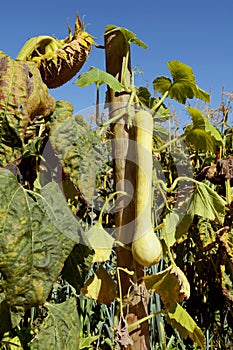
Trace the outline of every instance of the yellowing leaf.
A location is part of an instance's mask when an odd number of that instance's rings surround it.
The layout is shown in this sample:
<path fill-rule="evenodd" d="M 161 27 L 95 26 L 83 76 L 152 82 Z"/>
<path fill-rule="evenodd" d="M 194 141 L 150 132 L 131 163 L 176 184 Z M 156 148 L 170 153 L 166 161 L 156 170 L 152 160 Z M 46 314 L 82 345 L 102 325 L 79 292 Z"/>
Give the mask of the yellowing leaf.
<path fill-rule="evenodd" d="M 103 262 L 109 259 L 111 252 L 114 240 L 114 238 L 108 234 L 106 230 L 105 231 L 101 224 L 97 222 L 87 233 L 86 236 L 91 246 L 91 248 L 93 248 L 95 252 L 95 254 L 93 258 L 93 262 Z"/>
<path fill-rule="evenodd" d="M 12 350 L 23 350 L 23 349 L 22 345 L 18 336 L 12 337 L 10 334 L 10 332 L 8 332 L 4 334 L 3 338 L 1 338 L 2 345 L 3 343 L 7 344 L 7 349 Z M 5 348 L 4 346 L 3 348 Z"/>
<path fill-rule="evenodd" d="M 102 264 L 99 269 L 85 284 L 81 291 L 84 295 L 92 299 L 99 301 L 99 302 L 107 305 L 111 303 L 115 298 L 117 294 L 117 285 L 103 267 Z"/>
<path fill-rule="evenodd" d="M 188 281 L 186 277 L 182 271 L 178 266 L 172 265 L 165 270 L 159 273 L 150 276 L 146 276 L 142 279 L 145 281 L 146 288 L 154 291 L 159 294 L 165 306 L 169 306 L 174 304 L 176 302 L 181 302 L 189 298 L 190 294 L 190 286 Z"/>
<path fill-rule="evenodd" d="M 171 324 L 173 328 L 176 328 L 182 337 L 186 339 L 188 336 L 204 350 L 205 350 L 206 346 L 206 340 L 204 335 L 201 330 L 185 309 L 184 309 L 177 303 L 169 307 L 166 320 L 167 320 L 167 322 Z"/>
<path fill-rule="evenodd" d="M 52 287 L 62 270 L 64 263 L 70 254 L 74 246 L 79 240 L 79 236 L 81 232 L 80 224 L 72 214 L 58 185 L 54 182 L 49 183 L 41 189 L 41 193 L 31 192 L 26 191 L 18 182 L 17 178 L 8 170 L 4 169 L 0 169 L 0 200 L 1 204 L 0 221 L 0 238 L 1 242 L 0 251 L 0 270 L 4 277 L 2 284 L 7 301 L 9 305 L 30 307 L 43 304 L 47 299 Z"/>
<path fill-rule="evenodd" d="M 47 86 L 43 83 L 40 72 L 34 63 L 13 60 L 8 56 L 3 53 L 0 56 L 0 143 L 10 147 L 13 149 L 22 147 L 24 143 L 27 143 L 29 138 L 35 137 L 38 133 L 38 116 L 48 117 L 55 109 L 55 99 L 49 94 Z"/>

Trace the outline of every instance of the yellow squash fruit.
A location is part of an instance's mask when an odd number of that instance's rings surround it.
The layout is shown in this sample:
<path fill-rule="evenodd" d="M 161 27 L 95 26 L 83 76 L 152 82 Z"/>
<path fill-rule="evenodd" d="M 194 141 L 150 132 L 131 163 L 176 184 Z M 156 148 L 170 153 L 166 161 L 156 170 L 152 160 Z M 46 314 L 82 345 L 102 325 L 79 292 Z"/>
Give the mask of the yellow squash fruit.
<path fill-rule="evenodd" d="M 143 266 L 150 266 L 159 262 L 162 256 L 162 247 L 160 241 L 154 232 L 151 217 L 152 191 L 152 170 L 153 166 L 152 153 L 153 127 L 153 119 L 150 113 L 145 111 L 138 111 L 134 117 L 135 125 L 136 157 L 137 164 L 135 198 L 135 231 L 134 240 L 132 244 L 132 255 L 137 262 Z"/>

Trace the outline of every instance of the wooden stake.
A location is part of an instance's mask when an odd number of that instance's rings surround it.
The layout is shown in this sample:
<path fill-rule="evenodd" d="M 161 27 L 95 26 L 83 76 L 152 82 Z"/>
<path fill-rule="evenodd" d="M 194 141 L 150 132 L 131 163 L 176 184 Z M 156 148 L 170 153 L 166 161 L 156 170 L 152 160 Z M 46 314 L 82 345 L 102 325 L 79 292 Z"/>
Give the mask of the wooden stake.
<path fill-rule="evenodd" d="M 112 150 L 114 171 L 115 191 L 124 191 L 132 194 L 132 200 L 128 204 L 128 197 L 120 197 L 117 202 L 118 210 L 115 216 L 117 231 L 117 239 L 125 244 L 130 245 L 134 237 L 135 209 L 133 195 L 134 197 L 136 167 L 135 154 L 134 128 L 127 125 L 127 107 L 130 97 L 129 93 L 125 92 L 116 94 L 112 89 L 108 90 L 109 111 L 110 119 L 125 110 L 125 114 L 118 122 L 111 125 L 112 141 Z M 120 277 L 123 296 L 127 297 L 130 292 L 134 292 L 132 296 L 124 310 L 125 321 L 129 325 L 148 315 L 148 294 L 144 284 L 138 285 L 131 281 L 132 277 L 121 270 Z M 121 81 L 122 76 L 123 66 L 130 48 L 121 31 L 115 31 L 105 35 L 106 71 Z M 146 350 L 150 349 L 148 322 L 144 322 L 130 331 L 129 334 L 133 344 L 126 347 L 122 344 L 122 349 L 135 350 Z M 118 246 L 117 251 L 117 262 L 119 267 L 127 268 L 129 270 L 135 270 L 135 277 L 140 279 L 144 274 L 144 268 L 135 262 L 130 251 Z M 125 83 L 130 87 L 131 78 L 130 55 L 129 56 L 128 65 L 125 79 Z"/>

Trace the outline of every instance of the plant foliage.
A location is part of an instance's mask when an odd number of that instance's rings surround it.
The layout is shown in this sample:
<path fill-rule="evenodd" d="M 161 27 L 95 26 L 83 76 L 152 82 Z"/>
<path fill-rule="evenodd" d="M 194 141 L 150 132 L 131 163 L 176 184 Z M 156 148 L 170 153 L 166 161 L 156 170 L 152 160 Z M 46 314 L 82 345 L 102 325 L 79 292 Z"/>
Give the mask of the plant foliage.
<path fill-rule="evenodd" d="M 195 81 L 195 77 L 193 73 L 192 68 L 185 64 L 176 60 L 168 62 L 168 67 L 172 76 L 173 80 L 167 77 L 161 76 L 154 79 L 153 84 L 154 90 L 158 90 L 162 95 L 167 92 L 170 97 L 183 104 L 185 104 L 187 99 L 192 99 L 195 97 L 207 102 L 209 101 L 209 94 L 203 90 L 199 88 Z"/>
<path fill-rule="evenodd" d="M 42 189 L 42 195 L 34 193 L 28 192 L 18 183 L 16 177 L 8 170 L 1 169 L 0 173 L 1 185 L 1 212 L 2 216 L 1 227 L 1 263 L 0 268 L 5 277 L 3 284 L 6 299 L 10 305 L 16 305 L 30 307 L 45 303 L 53 285 L 62 269 L 65 261 L 69 255 L 75 243 L 79 240 L 78 233 L 78 221 L 73 222 L 74 218 L 69 210 L 66 210 L 65 219 L 63 219 L 64 212 L 63 207 L 65 203 L 64 198 L 56 184 L 50 183 Z"/>
<path fill-rule="evenodd" d="M 163 258 L 161 263 L 146 269 L 144 278 L 137 279 L 134 261 L 130 266 L 118 267 L 115 248 L 118 244 L 126 254 L 132 248 L 115 239 L 116 223 L 114 212 L 120 205 L 114 198 L 115 168 L 109 150 L 109 140 L 112 136 L 110 124 L 116 122 L 122 115 L 114 117 L 99 128 L 92 128 L 82 115 L 73 115 L 73 106 L 65 100 L 56 101 L 51 97 L 35 63 L 23 59 L 15 61 L 1 51 L 0 56 L 0 291 L 0 349 L 102 349 L 106 350 L 133 344 L 130 331 L 140 327 L 145 321 L 154 322 L 151 328 L 151 341 L 155 348 L 170 346 L 173 339 L 181 341 L 175 332 L 167 339 L 171 332 L 170 324 L 183 339 L 183 348 L 190 345 L 190 340 L 202 349 L 206 348 L 206 334 L 211 333 L 213 347 L 219 344 L 224 348 L 230 344 L 233 333 L 232 301 L 233 285 L 232 187 L 233 183 L 232 132 L 224 116 L 220 133 L 207 113 L 189 106 L 187 110 L 192 122 L 180 136 L 180 128 L 166 130 L 163 123 L 168 121 L 170 127 L 172 123 L 172 114 L 164 102 L 167 96 L 183 104 L 194 97 L 209 103 L 209 94 L 197 86 L 192 68 L 178 61 L 169 61 L 168 66 L 172 79 L 162 76 L 155 78 L 152 87 L 163 95 L 155 99 L 147 87 L 127 86 L 125 82 L 125 66 L 122 67 L 122 83 L 109 74 L 94 67 L 79 75 L 76 86 L 84 87 L 94 83 L 98 89 L 100 85 L 105 84 L 117 93 L 127 93 L 130 101 L 123 118 L 128 119 L 124 132 L 135 132 L 130 102 L 137 108 L 142 107 L 152 114 L 154 123 L 152 152 L 154 163 L 153 183 L 154 199 L 162 198 L 153 204 L 153 228 L 163 244 Z M 133 324 L 129 324 L 128 310 L 139 297 L 146 302 L 150 293 L 149 316 Z M 126 28 L 108 25 L 105 34 L 121 32 L 128 44 L 132 43 L 146 48 L 145 44 Z M 82 28 L 76 28 L 80 35 L 79 42 L 86 45 L 87 51 L 93 42 Z M 127 295 L 122 295 L 121 272 L 129 277 L 130 285 Z M 54 41 L 49 39 L 39 45 L 52 45 Z M 190 167 L 194 177 L 184 175 Z M 183 141 L 188 151 L 188 156 L 182 150 Z M 74 39 L 69 32 L 69 44 Z"/>

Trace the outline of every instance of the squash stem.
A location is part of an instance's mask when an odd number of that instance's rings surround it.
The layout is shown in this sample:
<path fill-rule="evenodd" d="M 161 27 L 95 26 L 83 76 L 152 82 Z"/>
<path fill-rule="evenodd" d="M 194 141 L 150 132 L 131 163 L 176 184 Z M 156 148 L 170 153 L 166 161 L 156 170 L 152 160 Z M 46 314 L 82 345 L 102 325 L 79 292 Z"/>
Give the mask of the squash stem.
<path fill-rule="evenodd" d="M 180 135 L 182 136 L 178 136 L 174 138 L 162 146 L 156 149 L 153 148 L 153 152 L 160 152 L 162 151 L 171 145 L 176 142 L 176 141 L 181 139 L 182 141 L 185 137 L 185 135 Z"/>
<path fill-rule="evenodd" d="M 162 104 L 166 97 L 168 96 L 169 92 L 168 90 L 167 90 L 158 102 L 158 103 L 153 106 L 150 111 L 150 113 L 155 112 L 158 108 L 159 110 L 159 108 Z"/>
<path fill-rule="evenodd" d="M 129 53 L 130 51 L 128 46 L 128 50 L 127 50 L 123 65 L 122 73 L 122 77 L 121 82 L 124 87 L 124 90 L 129 93 L 131 92 L 131 89 L 127 87 L 125 80 L 126 78 L 127 73 L 127 69 L 129 61 Z"/>
<path fill-rule="evenodd" d="M 121 118 L 126 114 L 126 111 L 124 111 L 120 113 L 107 121 L 103 124 L 102 124 L 101 128 L 98 132 L 98 135 L 101 136 L 105 129 L 107 127 L 111 124 L 117 121 Z"/>
<path fill-rule="evenodd" d="M 106 199 L 106 200 L 100 212 L 99 218 L 98 221 L 102 226 L 102 220 L 103 214 L 108 204 L 113 198 L 114 196 L 118 194 L 127 195 L 127 193 L 123 191 L 117 191 L 113 193 Z"/>
<path fill-rule="evenodd" d="M 171 252 L 170 246 L 168 240 L 168 235 L 166 225 L 166 219 L 163 220 L 163 224 L 165 235 L 165 242 L 167 247 L 168 255 L 172 264 L 172 265 L 176 266 L 174 259 Z"/>
<path fill-rule="evenodd" d="M 123 309 L 123 301 L 122 288 L 120 276 L 120 270 L 130 275 L 133 275 L 134 273 L 134 271 L 129 271 L 127 268 L 117 267 L 117 276 L 119 291 L 119 297 L 120 311 L 121 317 L 124 318 Z"/>
<path fill-rule="evenodd" d="M 188 177 L 183 177 L 181 176 L 176 178 L 171 186 L 171 187 L 168 188 L 163 181 L 164 180 L 156 180 L 156 183 L 161 184 L 162 187 L 165 191 L 170 193 L 173 192 L 177 185 L 179 181 L 186 181 L 195 183 L 198 186 L 200 183 L 200 182 L 192 178 Z M 204 186 L 209 187 L 204 183 L 202 183 Z"/>
<path fill-rule="evenodd" d="M 101 121 L 100 120 L 100 115 L 99 100 L 99 85 L 96 84 L 96 124 L 101 127 L 102 125 Z"/>
<path fill-rule="evenodd" d="M 152 318 L 164 313 L 164 312 L 165 311 L 161 310 L 157 312 L 156 312 L 144 317 L 141 319 L 129 325 L 128 324 L 128 328 L 129 330 L 135 327 L 136 327 L 142 323 Z"/>
<path fill-rule="evenodd" d="M 126 245 L 123 243 L 117 240 L 115 240 L 115 244 L 116 244 L 122 247 L 127 250 L 131 251 L 131 248 L 127 245 Z"/>

